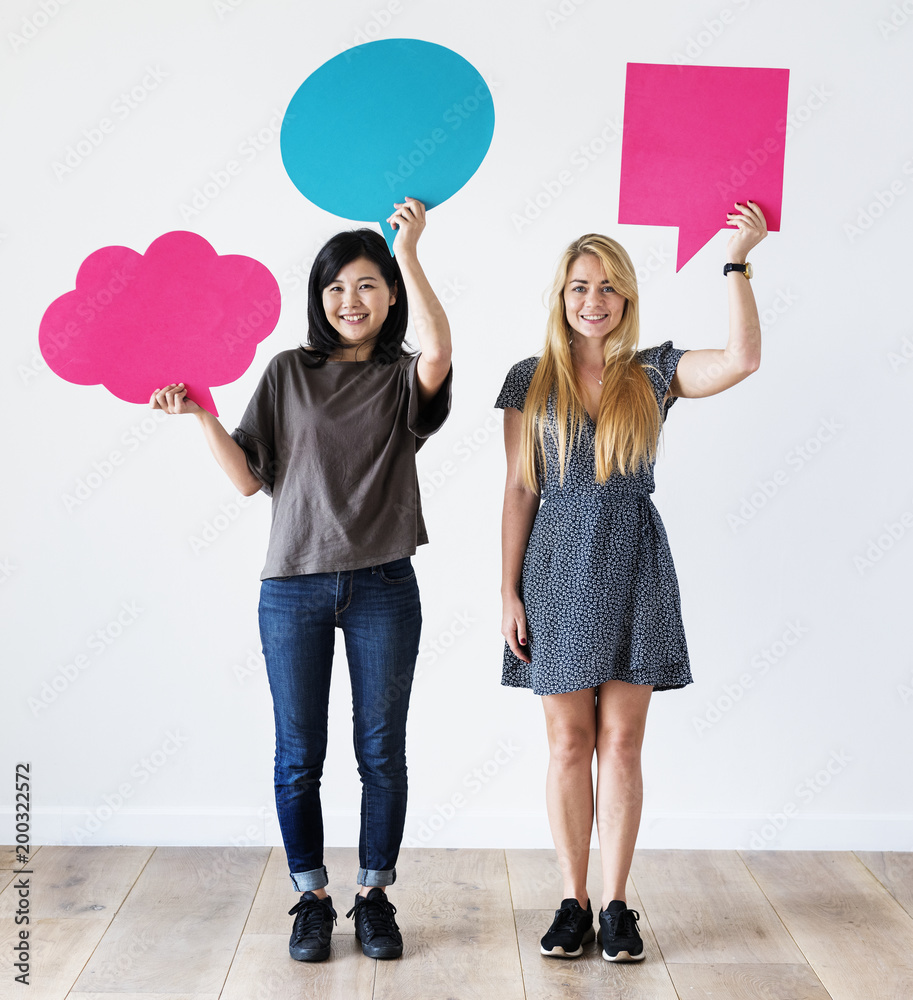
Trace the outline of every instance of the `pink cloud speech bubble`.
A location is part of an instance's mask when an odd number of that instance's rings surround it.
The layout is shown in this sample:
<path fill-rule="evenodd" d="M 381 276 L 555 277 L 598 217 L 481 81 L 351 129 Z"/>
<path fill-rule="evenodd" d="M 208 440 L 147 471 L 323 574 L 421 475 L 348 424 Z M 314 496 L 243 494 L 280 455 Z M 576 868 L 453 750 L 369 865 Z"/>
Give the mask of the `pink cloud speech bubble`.
<path fill-rule="evenodd" d="M 185 382 L 191 400 L 218 416 L 209 387 L 235 382 L 251 365 L 257 345 L 271 333 L 278 320 L 281 297 L 276 279 L 263 264 L 245 255 L 219 255 L 207 241 L 193 232 L 175 231 L 162 235 L 142 254 L 123 246 L 106 246 L 88 255 L 78 270 L 75 289 L 57 298 L 45 311 L 39 329 L 39 350 L 51 369 L 68 382 L 87 385 L 101 383 L 116 396 L 128 402 L 146 403 L 155 389 L 176 382 Z"/>
<path fill-rule="evenodd" d="M 679 227 L 676 272 L 726 224 L 726 215 L 737 201 L 754 200 L 764 210 L 770 232 L 780 230 L 789 70 L 783 69 L 743 68 L 628 63 L 627 70 L 618 223 Z"/>

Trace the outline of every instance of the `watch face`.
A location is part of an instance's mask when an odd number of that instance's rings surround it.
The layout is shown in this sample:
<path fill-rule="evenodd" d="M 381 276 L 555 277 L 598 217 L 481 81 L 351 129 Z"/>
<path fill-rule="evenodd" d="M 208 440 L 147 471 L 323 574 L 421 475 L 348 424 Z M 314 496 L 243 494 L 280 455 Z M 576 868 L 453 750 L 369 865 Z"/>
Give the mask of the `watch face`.
<path fill-rule="evenodd" d="M 745 274 L 746 278 L 751 279 L 753 276 L 753 269 L 751 263 L 747 262 L 745 266 Z"/>

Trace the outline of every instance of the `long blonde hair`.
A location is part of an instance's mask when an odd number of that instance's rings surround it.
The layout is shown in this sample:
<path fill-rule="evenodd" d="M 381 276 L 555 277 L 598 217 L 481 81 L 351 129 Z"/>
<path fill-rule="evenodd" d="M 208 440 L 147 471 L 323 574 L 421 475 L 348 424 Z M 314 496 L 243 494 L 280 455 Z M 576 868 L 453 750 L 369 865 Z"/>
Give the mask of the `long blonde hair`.
<path fill-rule="evenodd" d="M 606 340 L 602 392 L 596 426 L 595 446 L 596 482 L 606 482 L 614 470 L 624 475 L 654 461 L 662 421 L 653 388 L 641 365 L 635 359 L 639 336 L 638 294 L 635 270 L 628 254 L 618 242 L 598 234 L 587 234 L 570 244 L 561 257 L 550 294 L 545 348 L 529 386 L 523 412 L 521 447 L 521 472 L 527 487 L 539 491 L 537 469 L 546 470 L 546 434 L 553 440 L 558 450 L 559 476 L 562 483 L 567 459 L 585 424 L 586 412 L 573 364 L 570 341 L 573 332 L 566 319 L 564 292 L 569 270 L 582 254 L 592 254 L 601 262 L 610 285 L 626 299 L 622 320 Z M 554 400 L 555 424 L 548 419 L 547 408 L 550 395 Z"/>

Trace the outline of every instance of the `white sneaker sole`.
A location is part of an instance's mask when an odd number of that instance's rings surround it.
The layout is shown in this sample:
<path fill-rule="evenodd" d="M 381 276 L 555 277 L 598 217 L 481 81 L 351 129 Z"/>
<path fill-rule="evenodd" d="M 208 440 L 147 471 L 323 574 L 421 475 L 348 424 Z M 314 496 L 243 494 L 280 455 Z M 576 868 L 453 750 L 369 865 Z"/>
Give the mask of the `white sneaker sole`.
<path fill-rule="evenodd" d="M 594 927 L 590 927 L 585 933 L 580 946 L 577 950 L 570 952 L 565 951 L 562 947 L 558 946 L 548 951 L 540 945 L 540 953 L 545 956 L 549 957 L 564 958 L 572 958 L 579 957 L 583 952 L 583 945 L 592 942 L 596 936 Z"/>
<path fill-rule="evenodd" d="M 609 955 L 603 950 L 602 955 L 603 959 L 610 962 L 636 962 L 644 960 L 645 956 L 645 951 L 633 956 L 628 952 L 624 950 L 620 950 L 617 955 L 613 957 Z"/>

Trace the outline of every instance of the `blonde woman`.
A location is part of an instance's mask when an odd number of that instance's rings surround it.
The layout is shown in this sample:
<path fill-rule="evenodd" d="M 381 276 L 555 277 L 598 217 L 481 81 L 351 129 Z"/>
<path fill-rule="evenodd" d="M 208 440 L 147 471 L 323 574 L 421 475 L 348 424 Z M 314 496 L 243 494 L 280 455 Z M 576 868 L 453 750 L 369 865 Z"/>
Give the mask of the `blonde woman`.
<path fill-rule="evenodd" d="M 760 329 L 746 255 L 767 233 L 761 208 L 749 200 L 727 216 L 735 231 L 728 243 L 729 340 L 724 350 L 682 351 L 669 342 L 639 352 L 638 296 L 634 269 L 627 253 L 616 241 L 593 233 L 576 240 L 563 254 L 552 288 L 544 352 L 511 368 L 496 404 L 503 409 L 507 472 L 502 528 L 504 661 L 502 684 L 530 688 L 543 699 L 550 756 L 546 785 L 547 812 L 563 879 L 563 900 L 540 946 L 545 956 L 576 957 L 594 937 L 593 916 L 586 886 L 588 854 L 595 811 L 604 886 L 599 922 L 603 958 L 612 962 L 644 959 L 637 912 L 626 907 L 626 885 L 640 820 L 642 801 L 641 750 L 651 692 L 680 688 L 692 682 L 676 576 L 664 527 L 651 500 L 657 441 L 668 410 L 678 397 L 707 397 L 732 387 L 759 367 Z M 595 790 L 591 773 L 594 752 L 598 763 Z"/>

